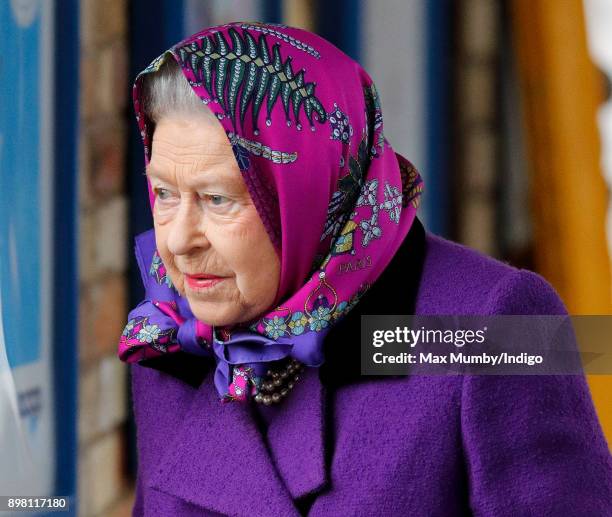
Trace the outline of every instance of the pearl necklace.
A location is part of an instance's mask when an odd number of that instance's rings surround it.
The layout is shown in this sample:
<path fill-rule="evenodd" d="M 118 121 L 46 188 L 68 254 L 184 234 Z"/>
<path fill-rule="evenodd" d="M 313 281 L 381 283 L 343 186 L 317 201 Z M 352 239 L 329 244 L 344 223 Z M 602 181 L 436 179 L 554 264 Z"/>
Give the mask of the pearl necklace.
<path fill-rule="evenodd" d="M 304 365 L 295 359 L 292 359 L 282 370 L 268 370 L 257 392 L 254 397 L 256 403 L 267 405 L 276 404 L 280 403 L 288 394 L 295 384 L 300 378 L 300 374 L 304 369 Z"/>

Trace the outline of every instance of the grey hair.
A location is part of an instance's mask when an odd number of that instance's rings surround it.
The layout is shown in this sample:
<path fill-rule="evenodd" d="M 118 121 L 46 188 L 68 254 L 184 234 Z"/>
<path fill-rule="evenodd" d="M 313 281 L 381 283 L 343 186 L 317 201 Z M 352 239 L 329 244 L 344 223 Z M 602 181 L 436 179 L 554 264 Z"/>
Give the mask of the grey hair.
<path fill-rule="evenodd" d="M 157 72 L 149 73 L 143 76 L 143 107 L 145 115 L 156 125 L 163 117 L 178 115 L 187 116 L 203 116 L 216 121 L 216 117 L 196 94 L 181 71 L 179 65 L 171 56 L 167 56 Z"/>

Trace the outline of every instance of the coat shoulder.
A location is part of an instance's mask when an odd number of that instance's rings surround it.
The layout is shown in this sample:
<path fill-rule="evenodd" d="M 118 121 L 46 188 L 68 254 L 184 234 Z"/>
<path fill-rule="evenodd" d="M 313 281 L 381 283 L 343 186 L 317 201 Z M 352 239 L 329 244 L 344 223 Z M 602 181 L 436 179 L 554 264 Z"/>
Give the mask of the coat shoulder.
<path fill-rule="evenodd" d="M 422 314 L 563 314 L 568 313 L 559 295 L 548 281 L 537 273 L 524 269 L 517 268 L 508 263 L 494 258 L 467 246 L 449 240 L 426 231 L 425 242 L 425 253 L 420 284 L 417 297 L 416 312 Z"/>

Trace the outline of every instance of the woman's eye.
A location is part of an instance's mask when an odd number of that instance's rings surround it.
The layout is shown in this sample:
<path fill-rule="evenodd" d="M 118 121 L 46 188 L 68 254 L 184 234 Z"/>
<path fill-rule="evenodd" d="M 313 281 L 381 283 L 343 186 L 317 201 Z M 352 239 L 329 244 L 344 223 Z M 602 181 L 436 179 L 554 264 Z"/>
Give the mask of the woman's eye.
<path fill-rule="evenodd" d="M 167 200 L 170 196 L 171 195 L 169 190 L 162 188 L 157 187 L 156 189 L 155 187 L 155 192 L 157 196 L 160 200 Z"/>
<path fill-rule="evenodd" d="M 204 196 L 210 201 L 212 205 L 217 206 L 221 206 L 230 200 L 226 197 L 221 195 L 207 194 Z"/>

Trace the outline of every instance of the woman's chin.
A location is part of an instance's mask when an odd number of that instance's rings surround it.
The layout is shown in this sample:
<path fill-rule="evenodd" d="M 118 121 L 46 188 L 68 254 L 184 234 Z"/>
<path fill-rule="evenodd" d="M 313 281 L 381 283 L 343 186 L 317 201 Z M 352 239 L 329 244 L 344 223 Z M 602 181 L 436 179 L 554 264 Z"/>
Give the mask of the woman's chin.
<path fill-rule="evenodd" d="M 219 312 L 213 312 L 205 310 L 192 310 L 194 316 L 200 321 L 205 324 L 213 326 L 224 326 L 233 324 L 232 318 L 225 317 L 223 314 L 219 314 Z"/>
<path fill-rule="evenodd" d="M 190 307 L 193 314 L 198 320 L 205 324 L 218 327 L 233 325 L 238 323 L 244 318 L 241 318 L 241 311 L 233 307 L 225 307 L 223 303 L 209 303 L 200 301 L 192 302 L 190 299 Z"/>

